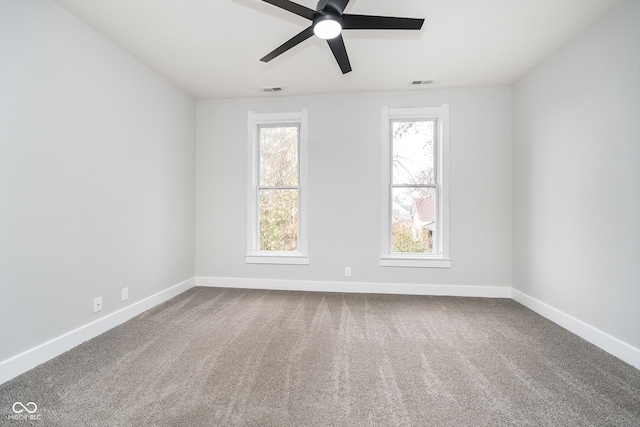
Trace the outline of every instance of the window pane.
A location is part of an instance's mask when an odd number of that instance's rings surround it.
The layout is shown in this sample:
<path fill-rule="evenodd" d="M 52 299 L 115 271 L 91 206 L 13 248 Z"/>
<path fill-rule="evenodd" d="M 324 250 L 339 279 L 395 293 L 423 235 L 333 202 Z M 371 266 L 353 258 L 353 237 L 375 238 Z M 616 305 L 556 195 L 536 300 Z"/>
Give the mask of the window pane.
<path fill-rule="evenodd" d="M 259 145 L 260 155 L 260 186 L 298 186 L 298 126 L 280 126 L 278 127 L 260 127 Z"/>
<path fill-rule="evenodd" d="M 434 170 L 434 121 L 393 121 L 392 126 L 392 148 L 392 171 L 393 175 L 392 184 L 418 185 L 431 184 L 435 183 Z"/>
<path fill-rule="evenodd" d="M 391 240 L 393 253 L 413 253 L 434 254 L 434 245 L 436 225 L 435 221 L 437 209 L 436 202 L 436 188 L 405 188 L 393 188 L 392 193 L 392 209 Z"/>
<path fill-rule="evenodd" d="M 259 192 L 260 230 L 260 250 L 265 251 L 296 251 L 298 244 L 298 190 L 284 189 L 261 189 Z"/>

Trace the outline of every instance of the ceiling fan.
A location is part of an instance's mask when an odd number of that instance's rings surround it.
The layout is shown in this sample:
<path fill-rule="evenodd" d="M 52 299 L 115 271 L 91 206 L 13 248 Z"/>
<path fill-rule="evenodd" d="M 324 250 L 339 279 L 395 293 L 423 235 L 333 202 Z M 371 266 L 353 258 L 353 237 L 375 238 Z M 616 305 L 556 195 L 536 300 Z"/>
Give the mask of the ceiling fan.
<path fill-rule="evenodd" d="M 312 25 L 301 32 L 262 58 L 261 62 L 268 62 L 314 35 L 327 41 L 330 48 L 343 73 L 346 74 L 352 70 L 341 33 L 342 30 L 372 29 L 391 30 L 420 30 L 425 19 L 406 18 L 366 15 L 343 14 L 344 10 L 350 0 L 319 0 L 316 11 L 288 0 L 262 0 L 266 2 L 312 21 Z"/>

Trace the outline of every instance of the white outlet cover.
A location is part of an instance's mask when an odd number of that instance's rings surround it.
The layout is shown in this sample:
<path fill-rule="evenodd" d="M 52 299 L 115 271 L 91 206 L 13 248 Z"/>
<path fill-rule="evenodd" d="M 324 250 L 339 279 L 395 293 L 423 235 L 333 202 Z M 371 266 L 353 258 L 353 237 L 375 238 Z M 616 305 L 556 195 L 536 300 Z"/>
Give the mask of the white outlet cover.
<path fill-rule="evenodd" d="M 98 297 L 94 299 L 94 313 L 98 312 L 102 310 L 102 297 Z"/>
<path fill-rule="evenodd" d="M 128 299 L 129 297 L 129 292 L 128 287 L 121 289 L 121 300 L 124 301 Z"/>

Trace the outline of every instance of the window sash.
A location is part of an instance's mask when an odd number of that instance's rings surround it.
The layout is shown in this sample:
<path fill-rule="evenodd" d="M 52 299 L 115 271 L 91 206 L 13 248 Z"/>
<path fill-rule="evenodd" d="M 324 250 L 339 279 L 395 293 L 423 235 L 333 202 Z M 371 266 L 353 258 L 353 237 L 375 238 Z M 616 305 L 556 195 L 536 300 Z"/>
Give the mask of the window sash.
<path fill-rule="evenodd" d="M 256 162 L 257 184 L 255 194 L 256 200 L 255 225 L 255 235 L 254 252 L 270 254 L 273 253 L 295 253 L 299 252 L 300 244 L 300 148 L 300 123 L 295 122 L 289 123 L 277 123 L 261 124 L 257 125 L 257 135 L 258 141 L 255 148 L 256 152 Z M 284 250 L 262 249 L 262 220 L 261 211 L 262 205 L 260 195 L 269 190 L 295 190 L 297 193 L 296 220 L 297 226 L 296 228 L 295 249 L 289 250 Z M 279 128 L 296 128 L 296 170 L 295 185 L 259 185 L 263 180 L 261 173 L 263 169 L 262 154 L 262 143 L 261 139 L 263 129 L 276 129 Z"/>
<path fill-rule="evenodd" d="M 256 158 L 257 162 L 256 167 L 257 183 L 255 192 L 256 204 L 255 217 L 255 235 L 254 252 L 270 254 L 273 253 L 295 253 L 299 252 L 300 244 L 300 212 L 301 208 L 300 191 L 300 122 L 291 122 L 289 123 L 279 123 L 257 124 L 257 136 L 258 140 L 256 144 L 257 153 Z M 285 250 L 270 250 L 262 249 L 262 238 L 261 195 L 263 191 L 268 191 L 270 190 L 295 190 L 297 193 L 296 220 L 297 224 L 295 249 L 289 251 Z M 262 181 L 261 171 L 263 170 L 262 165 L 262 155 L 261 134 L 263 129 L 274 129 L 276 128 L 296 128 L 296 185 L 259 185 Z"/>
<path fill-rule="evenodd" d="M 297 253 L 299 249 L 300 223 L 299 219 L 300 213 L 300 200 L 298 188 L 280 188 L 269 187 L 265 188 L 258 188 L 257 195 L 257 227 L 258 225 L 257 235 L 258 243 L 257 241 L 256 252 L 275 253 Z M 262 226 L 263 218 L 261 214 L 263 203 L 262 196 L 268 197 L 268 193 L 281 192 L 291 192 L 295 192 L 295 208 L 292 214 L 294 220 L 296 224 L 294 248 L 289 250 L 283 248 L 275 249 L 263 249 L 263 241 L 263 231 Z M 274 226 L 271 230 L 276 233 L 280 232 L 286 235 L 286 223 L 281 228 Z M 291 220 L 293 218 L 288 218 L 284 217 L 283 221 Z M 286 240 L 280 243 L 287 247 Z M 269 199 L 264 200 L 268 203 Z M 277 214 L 283 212 L 274 212 Z"/>
<path fill-rule="evenodd" d="M 388 146 L 389 154 L 389 189 L 388 218 L 387 229 L 388 253 L 392 255 L 418 257 L 439 257 L 442 253 L 440 242 L 440 215 L 439 211 L 440 201 L 440 186 L 438 176 L 438 143 L 439 139 L 438 122 L 438 117 L 400 117 L 388 118 L 389 134 L 389 142 Z M 397 252 L 393 251 L 393 224 L 394 218 L 393 214 L 394 192 L 396 188 L 435 188 L 435 225 L 433 247 L 433 253 L 421 252 Z M 408 183 L 398 184 L 393 184 L 394 176 L 393 172 L 394 164 L 394 143 L 396 142 L 393 129 L 393 123 L 404 123 L 407 122 L 433 122 L 433 156 L 431 184 L 412 184 Z"/>
<path fill-rule="evenodd" d="M 257 126 L 257 130 L 256 134 L 257 138 L 256 148 L 257 152 L 256 159 L 257 163 L 256 167 L 257 179 L 257 185 L 265 187 L 276 187 L 276 185 L 263 185 L 261 172 L 262 170 L 262 149 L 261 140 L 262 130 L 266 129 L 289 128 L 296 128 L 296 174 L 295 185 L 299 187 L 300 175 L 300 123 L 294 122 L 296 123 L 281 123 L 259 124 Z"/>
<path fill-rule="evenodd" d="M 438 148 L 439 142 L 438 140 L 439 136 L 439 118 L 428 118 L 389 118 L 389 124 L 390 140 L 389 149 L 391 150 L 390 163 L 391 170 L 390 181 L 392 185 L 412 185 L 414 184 L 402 183 L 394 184 L 393 163 L 394 144 L 393 125 L 394 123 L 415 122 L 429 122 L 433 123 L 433 132 L 432 151 L 433 158 L 432 167 L 431 182 L 427 184 L 416 184 L 419 185 L 432 185 L 438 183 L 438 158 L 439 152 Z"/>
<path fill-rule="evenodd" d="M 435 184 L 415 185 L 394 185 L 390 185 L 389 204 L 389 223 L 388 230 L 389 254 L 401 256 L 417 256 L 426 257 L 441 256 L 441 247 L 440 242 L 441 238 L 440 225 L 440 220 L 438 215 L 440 202 L 440 186 Z M 435 215 L 434 220 L 435 225 L 432 236 L 432 244 L 433 252 L 409 252 L 393 251 L 393 228 L 394 216 L 393 212 L 394 194 L 394 189 L 404 189 L 417 189 L 422 188 L 434 190 L 434 211 Z"/>

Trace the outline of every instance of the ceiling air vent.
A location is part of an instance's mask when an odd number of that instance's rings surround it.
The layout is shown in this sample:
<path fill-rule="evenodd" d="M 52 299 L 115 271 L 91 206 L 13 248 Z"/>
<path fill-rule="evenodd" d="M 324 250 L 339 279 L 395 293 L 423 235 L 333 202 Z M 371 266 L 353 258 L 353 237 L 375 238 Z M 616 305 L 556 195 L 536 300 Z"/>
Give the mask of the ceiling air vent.
<path fill-rule="evenodd" d="M 412 80 L 410 83 L 410 85 L 415 86 L 424 85 L 428 85 L 433 83 L 433 80 Z"/>
<path fill-rule="evenodd" d="M 275 86 L 271 87 L 262 87 L 262 90 L 265 92 L 279 92 L 283 91 L 283 88 L 279 86 Z"/>

